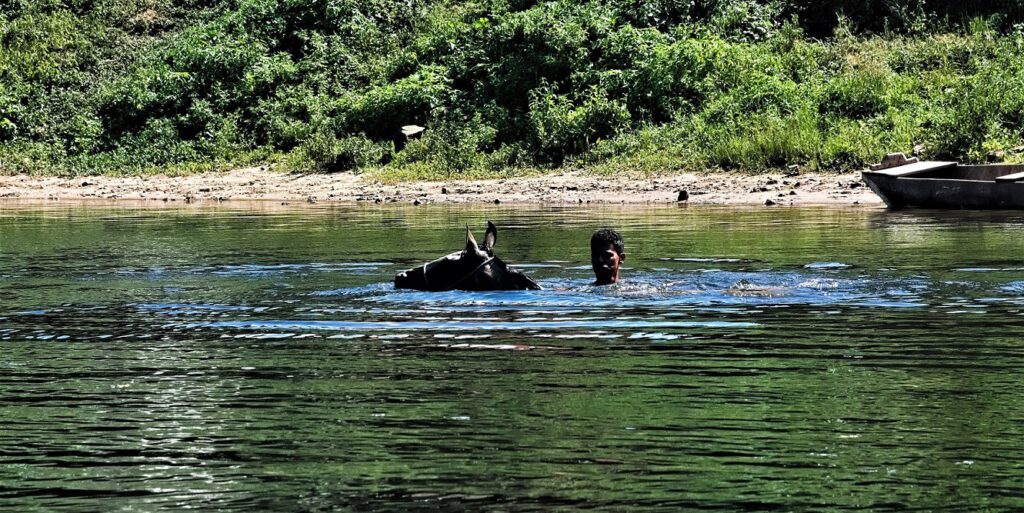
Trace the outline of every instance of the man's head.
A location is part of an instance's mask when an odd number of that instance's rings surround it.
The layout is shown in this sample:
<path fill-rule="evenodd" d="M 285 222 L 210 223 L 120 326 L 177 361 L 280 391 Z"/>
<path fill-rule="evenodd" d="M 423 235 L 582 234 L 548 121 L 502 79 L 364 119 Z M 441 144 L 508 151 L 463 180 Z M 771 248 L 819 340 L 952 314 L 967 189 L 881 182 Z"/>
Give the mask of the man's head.
<path fill-rule="evenodd" d="M 592 265 L 596 278 L 595 285 L 603 285 L 617 283 L 619 276 L 619 269 L 621 264 L 626 258 L 623 241 L 620 235 L 611 229 L 602 229 L 593 234 L 591 240 L 591 253 Z"/>

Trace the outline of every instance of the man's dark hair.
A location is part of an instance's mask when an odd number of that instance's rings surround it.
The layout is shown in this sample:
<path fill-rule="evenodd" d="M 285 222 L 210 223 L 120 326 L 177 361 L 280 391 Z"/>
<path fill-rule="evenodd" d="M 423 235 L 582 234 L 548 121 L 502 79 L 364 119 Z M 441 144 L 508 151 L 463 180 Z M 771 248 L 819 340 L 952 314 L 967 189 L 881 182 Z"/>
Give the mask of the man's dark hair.
<path fill-rule="evenodd" d="M 593 233 L 591 240 L 591 251 L 592 255 L 596 252 L 606 249 L 610 244 L 614 249 L 621 257 L 624 257 L 624 243 L 622 238 L 616 231 L 609 229 L 603 229 Z"/>

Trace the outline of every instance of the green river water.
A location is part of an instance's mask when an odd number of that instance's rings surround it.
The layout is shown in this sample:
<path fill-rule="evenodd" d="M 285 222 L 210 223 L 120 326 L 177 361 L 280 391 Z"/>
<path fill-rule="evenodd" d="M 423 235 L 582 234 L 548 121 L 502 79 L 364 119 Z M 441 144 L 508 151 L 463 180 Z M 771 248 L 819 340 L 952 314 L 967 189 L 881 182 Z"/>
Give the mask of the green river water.
<path fill-rule="evenodd" d="M 666 511 L 1021 511 L 1024 505 L 1024 213 L 890 212 L 879 209 L 594 208 L 338 207 L 182 207 L 177 209 L 0 203 L 0 510 L 7 511 Z M 466 223 L 481 237 L 487 219 L 499 226 L 496 254 L 536 279 L 545 291 L 424 293 L 393 290 L 394 273 L 462 248 Z M 590 287 L 589 233 L 607 225 L 623 233 L 628 257 L 620 286 Z"/>

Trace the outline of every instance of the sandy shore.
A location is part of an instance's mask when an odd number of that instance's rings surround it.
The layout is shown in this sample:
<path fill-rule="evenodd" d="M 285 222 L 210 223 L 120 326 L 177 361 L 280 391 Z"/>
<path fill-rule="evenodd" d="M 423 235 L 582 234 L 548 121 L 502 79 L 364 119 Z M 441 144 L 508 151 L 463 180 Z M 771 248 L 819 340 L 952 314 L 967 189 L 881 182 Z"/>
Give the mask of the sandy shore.
<path fill-rule="evenodd" d="M 223 172 L 213 172 L 180 177 L 157 176 L 145 177 L 80 177 L 75 179 L 20 175 L 0 176 L 0 199 L 37 200 L 124 200 L 154 202 L 201 202 L 240 201 L 372 203 L 498 203 L 569 204 L 592 203 L 615 204 L 660 204 L 677 203 L 683 190 L 689 204 L 790 206 L 809 205 L 852 205 L 879 206 L 883 203 L 861 181 L 859 172 L 836 173 L 800 173 L 793 176 L 774 174 L 753 176 L 737 173 L 682 174 L 642 179 L 591 176 L 586 174 L 564 173 L 517 179 L 381 184 L 371 176 L 346 173 L 332 174 L 286 174 L 260 168 L 246 168 Z"/>

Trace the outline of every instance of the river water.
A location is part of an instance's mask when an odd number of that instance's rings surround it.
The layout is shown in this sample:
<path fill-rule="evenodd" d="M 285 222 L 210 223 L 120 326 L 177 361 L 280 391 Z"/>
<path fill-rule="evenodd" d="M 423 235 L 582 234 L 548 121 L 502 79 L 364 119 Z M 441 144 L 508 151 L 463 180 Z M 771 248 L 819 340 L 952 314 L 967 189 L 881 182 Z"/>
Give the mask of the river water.
<path fill-rule="evenodd" d="M 290 209 L 190 207 L 165 209 L 0 203 L 0 509 L 7 511 L 669 511 L 1020 511 L 1024 504 L 1024 214 L 833 209 L 629 208 L 311 207 Z M 463 247 L 466 223 L 481 237 L 487 219 L 499 226 L 496 254 L 536 278 L 545 291 L 434 294 L 393 290 L 393 274 Z M 626 241 L 624 284 L 590 287 L 588 235 L 604 225 L 619 229 Z"/>

